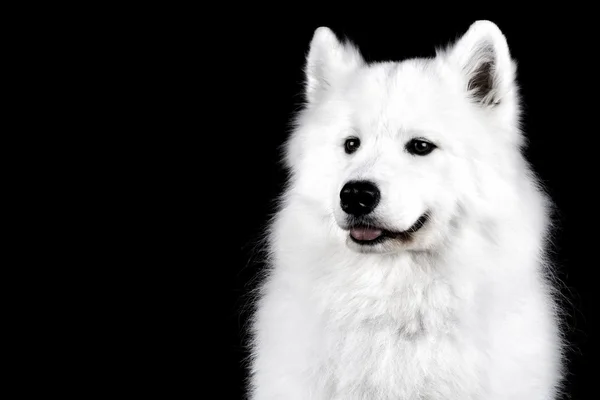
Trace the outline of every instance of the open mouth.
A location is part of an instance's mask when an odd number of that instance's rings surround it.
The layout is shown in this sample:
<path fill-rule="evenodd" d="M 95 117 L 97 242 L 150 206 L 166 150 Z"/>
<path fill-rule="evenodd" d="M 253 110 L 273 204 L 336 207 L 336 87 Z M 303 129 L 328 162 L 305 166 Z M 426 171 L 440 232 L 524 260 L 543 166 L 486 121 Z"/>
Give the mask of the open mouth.
<path fill-rule="evenodd" d="M 359 223 L 353 225 L 350 229 L 350 238 L 356 243 L 363 245 L 374 245 L 389 239 L 396 239 L 404 241 L 409 240 L 413 234 L 420 230 L 425 225 L 429 218 L 429 214 L 425 213 L 408 229 L 404 231 L 392 231 L 380 228 L 373 224 Z"/>

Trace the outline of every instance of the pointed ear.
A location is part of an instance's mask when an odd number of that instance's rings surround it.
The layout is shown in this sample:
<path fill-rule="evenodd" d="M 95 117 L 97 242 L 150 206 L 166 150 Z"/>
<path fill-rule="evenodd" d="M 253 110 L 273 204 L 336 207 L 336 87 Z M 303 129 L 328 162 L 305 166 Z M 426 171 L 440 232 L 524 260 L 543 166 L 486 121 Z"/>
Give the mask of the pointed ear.
<path fill-rule="evenodd" d="M 465 89 L 473 100 L 483 106 L 494 106 L 500 104 L 506 96 L 511 96 L 515 85 L 515 73 L 516 67 L 510 56 L 506 39 L 498 27 L 490 21 L 478 21 L 473 23 L 466 33 L 448 52 L 450 62 L 461 69 L 464 80 Z"/>
<path fill-rule="evenodd" d="M 306 98 L 309 104 L 317 102 L 325 92 L 345 77 L 348 73 L 357 68 L 364 63 L 363 59 L 358 50 L 350 42 L 341 43 L 330 29 L 325 27 L 321 27 L 316 29 L 310 45 L 310 49 L 307 58 L 305 71 L 306 77 Z"/>

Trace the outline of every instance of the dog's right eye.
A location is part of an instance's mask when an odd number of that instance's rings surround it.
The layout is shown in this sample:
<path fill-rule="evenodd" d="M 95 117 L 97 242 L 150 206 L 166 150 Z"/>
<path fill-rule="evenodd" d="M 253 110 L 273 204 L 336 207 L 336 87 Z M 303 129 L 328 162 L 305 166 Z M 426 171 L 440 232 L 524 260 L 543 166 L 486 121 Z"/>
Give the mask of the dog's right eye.
<path fill-rule="evenodd" d="M 347 154 L 351 154 L 355 152 L 360 146 L 360 140 L 357 138 L 351 137 L 353 138 L 350 138 L 346 139 L 344 146 L 345 151 Z"/>

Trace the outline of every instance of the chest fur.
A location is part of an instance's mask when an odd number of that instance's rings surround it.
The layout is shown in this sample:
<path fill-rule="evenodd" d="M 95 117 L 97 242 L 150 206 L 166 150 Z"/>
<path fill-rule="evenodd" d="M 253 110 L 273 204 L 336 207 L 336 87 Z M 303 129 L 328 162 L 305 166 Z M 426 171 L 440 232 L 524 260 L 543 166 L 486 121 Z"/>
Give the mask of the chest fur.
<path fill-rule="evenodd" d="M 342 282 L 324 279 L 317 286 L 317 303 L 323 318 L 323 329 L 319 352 L 322 356 L 321 379 L 328 396 L 335 399 L 438 399 L 470 398 L 471 394 L 480 392 L 481 378 L 478 371 L 485 357 L 482 346 L 477 346 L 479 329 L 473 329 L 474 319 L 463 316 L 465 308 L 471 307 L 468 285 L 458 290 L 441 276 L 412 269 L 371 272 L 346 277 Z"/>

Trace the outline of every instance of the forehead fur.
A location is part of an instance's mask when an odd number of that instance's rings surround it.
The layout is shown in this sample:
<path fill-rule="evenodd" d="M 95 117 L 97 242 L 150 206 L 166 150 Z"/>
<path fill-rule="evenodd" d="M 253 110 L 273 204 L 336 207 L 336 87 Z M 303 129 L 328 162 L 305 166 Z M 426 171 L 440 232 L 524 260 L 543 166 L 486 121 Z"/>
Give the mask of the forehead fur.
<path fill-rule="evenodd" d="M 374 122 L 383 123 L 394 129 L 409 129 L 440 130 L 439 124 L 449 124 L 455 115 L 477 114 L 480 110 L 468 100 L 459 83 L 450 70 L 446 71 L 443 64 L 436 60 L 415 59 L 397 63 L 381 63 L 362 67 L 356 70 L 339 89 L 331 95 L 336 107 L 344 107 L 351 115 L 357 128 L 370 128 Z"/>

